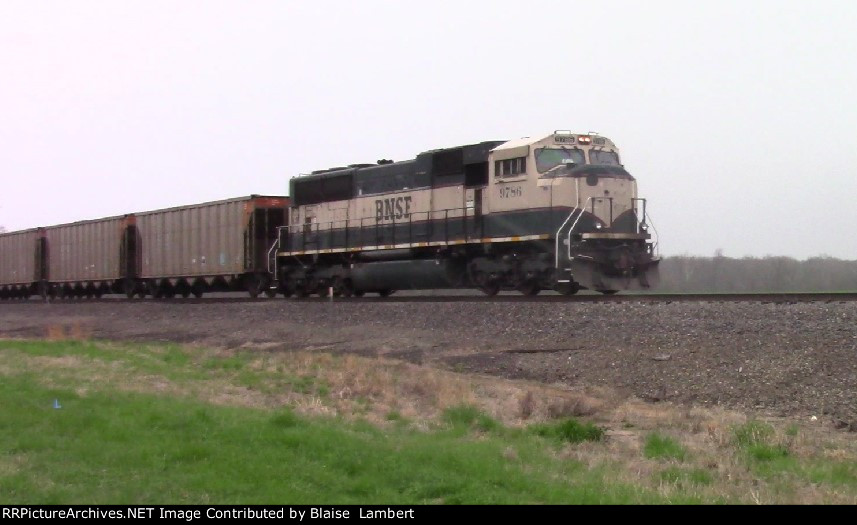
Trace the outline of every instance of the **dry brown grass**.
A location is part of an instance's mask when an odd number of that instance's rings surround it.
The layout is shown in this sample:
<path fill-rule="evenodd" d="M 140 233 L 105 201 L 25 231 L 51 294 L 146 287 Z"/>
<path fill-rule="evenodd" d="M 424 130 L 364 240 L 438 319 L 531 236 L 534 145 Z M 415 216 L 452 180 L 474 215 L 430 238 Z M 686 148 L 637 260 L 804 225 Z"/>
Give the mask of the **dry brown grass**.
<path fill-rule="evenodd" d="M 45 339 L 52 341 L 74 340 L 81 341 L 90 340 L 92 336 L 92 327 L 85 323 L 80 321 L 75 321 L 68 324 L 50 324 L 45 327 Z"/>

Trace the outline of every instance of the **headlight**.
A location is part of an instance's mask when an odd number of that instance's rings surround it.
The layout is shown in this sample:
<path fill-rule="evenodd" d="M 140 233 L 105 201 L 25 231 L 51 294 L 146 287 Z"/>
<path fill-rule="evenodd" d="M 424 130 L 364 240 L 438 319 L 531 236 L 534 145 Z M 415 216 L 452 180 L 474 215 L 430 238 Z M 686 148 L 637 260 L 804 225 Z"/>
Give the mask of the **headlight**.
<path fill-rule="evenodd" d="M 595 228 L 598 230 L 602 229 L 603 227 L 603 226 L 600 222 L 596 222 L 595 224 Z"/>

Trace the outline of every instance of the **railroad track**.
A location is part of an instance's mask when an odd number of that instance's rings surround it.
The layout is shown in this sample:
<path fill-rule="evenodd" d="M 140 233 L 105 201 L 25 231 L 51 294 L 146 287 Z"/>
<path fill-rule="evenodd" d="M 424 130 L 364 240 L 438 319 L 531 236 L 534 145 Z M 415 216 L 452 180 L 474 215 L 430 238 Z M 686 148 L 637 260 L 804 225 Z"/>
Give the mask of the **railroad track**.
<path fill-rule="evenodd" d="M 217 296 L 198 298 L 148 299 L 136 299 L 130 300 L 122 296 L 103 297 L 99 299 L 77 299 L 55 300 L 50 302 L 58 304 L 97 303 L 123 303 L 152 302 L 172 304 L 265 303 L 277 304 L 284 301 L 299 303 L 411 303 L 481 302 L 558 303 L 619 303 L 634 302 L 641 303 L 704 302 L 749 302 L 787 304 L 818 302 L 846 302 L 857 301 L 857 293 L 724 293 L 702 294 L 618 294 L 614 295 L 582 294 L 571 296 L 552 294 L 533 296 L 525 296 L 517 294 L 502 294 L 491 297 L 480 295 L 415 295 L 406 292 L 383 298 L 377 296 L 324 298 L 316 297 L 300 298 L 250 298 L 244 295 L 231 295 L 221 294 Z M 3 300 L 0 304 L 45 304 L 39 298 L 28 300 Z"/>

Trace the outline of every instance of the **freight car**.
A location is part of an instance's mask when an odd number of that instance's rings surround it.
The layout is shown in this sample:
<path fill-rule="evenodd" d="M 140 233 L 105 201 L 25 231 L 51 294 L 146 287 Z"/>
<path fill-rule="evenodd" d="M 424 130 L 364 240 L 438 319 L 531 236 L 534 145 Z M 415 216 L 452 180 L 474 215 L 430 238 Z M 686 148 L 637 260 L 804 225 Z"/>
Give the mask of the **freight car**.
<path fill-rule="evenodd" d="M 291 180 L 292 205 L 288 225 L 280 229 L 276 249 L 275 284 L 282 294 L 304 296 L 315 293 L 349 296 L 372 292 L 385 296 L 400 288 L 418 289 L 472 287 L 492 296 L 502 290 L 516 290 L 531 296 L 546 288 L 572 295 L 583 287 L 607 294 L 629 289 L 647 289 L 655 285 L 659 258 L 646 215 L 646 200 L 638 197 L 636 181 L 621 165 L 618 149 L 611 140 L 598 134 L 557 131 L 538 137 L 507 141 L 494 141 L 422 152 L 413 160 L 352 165 L 314 172 Z"/>
<path fill-rule="evenodd" d="M 45 252 L 45 240 L 44 229 L 39 228 L 16 232 L 0 234 L 0 299 L 7 299 L 24 298 L 44 291 L 44 286 L 46 269 Z"/>
<path fill-rule="evenodd" d="M 150 295 L 157 298 L 200 296 L 207 292 L 245 290 L 254 297 L 271 289 L 268 268 L 268 252 L 275 239 L 278 228 L 285 224 L 288 201 L 286 197 L 253 195 L 247 197 L 79 222 L 0 235 L 0 299 L 27 298 L 33 295 L 64 298 L 100 297 L 108 293 L 121 293 L 130 298 Z"/>
<path fill-rule="evenodd" d="M 270 289 L 268 266 L 268 251 L 275 239 L 278 228 L 285 224 L 285 214 L 288 200 L 285 196 L 253 196 L 160 210 L 136 214 L 137 256 L 137 270 L 132 289 L 125 290 L 129 297 L 133 295 L 170 298 L 176 295 L 201 297 L 205 292 L 246 290 L 253 298 Z"/>

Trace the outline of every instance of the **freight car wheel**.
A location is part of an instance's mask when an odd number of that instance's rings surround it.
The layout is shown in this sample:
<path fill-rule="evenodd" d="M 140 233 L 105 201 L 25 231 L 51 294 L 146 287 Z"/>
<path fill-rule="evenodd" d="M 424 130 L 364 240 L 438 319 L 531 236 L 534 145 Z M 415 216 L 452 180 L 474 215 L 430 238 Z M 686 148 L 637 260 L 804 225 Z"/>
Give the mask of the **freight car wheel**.
<path fill-rule="evenodd" d="M 245 288 L 251 298 L 256 299 L 263 290 L 264 286 L 263 279 L 258 276 L 255 275 L 247 277 L 246 281 Z"/>
<path fill-rule="evenodd" d="M 365 291 L 363 290 L 354 290 L 353 292 L 353 296 L 356 297 L 362 297 L 365 295 Z"/>
<path fill-rule="evenodd" d="M 395 290 L 387 289 L 383 290 L 378 291 L 378 295 L 383 298 L 389 297 L 391 295 L 395 292 Z"/>

